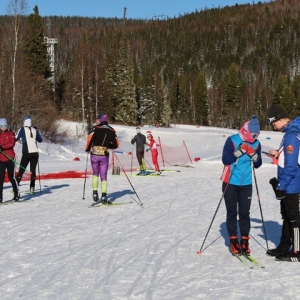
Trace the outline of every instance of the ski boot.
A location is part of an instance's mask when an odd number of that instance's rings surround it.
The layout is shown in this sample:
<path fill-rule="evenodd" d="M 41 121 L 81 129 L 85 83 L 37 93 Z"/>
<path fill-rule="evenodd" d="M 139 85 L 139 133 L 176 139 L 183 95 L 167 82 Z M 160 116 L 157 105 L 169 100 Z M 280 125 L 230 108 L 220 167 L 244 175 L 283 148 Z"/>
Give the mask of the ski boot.
<path fill-rule="evenodd" d="M 20 200 L 20 195 L 18 191 L 16 192 L 14 192 L 14 196 L 12 200 L 12 201 L 19 202 Z"/>
<path fill-rule="evenodd" d="M 35 192 L 35 188 L 34 187 L 30 187 L 30 194 L 32 194 L 32 196 Z"/>
<path fill-rule="evenodd" d="M 105 205 L 109 205 L 113 203 L 107 198 L 107 194 L 106 193 L 102 193 L 101 200 L 102 204 Z"/>
<path fill-rule="evenodd" d="M 93 191 L 93 200 L 94 202 L 98 202 L 99 201 L 98 192 L 97 191 Z"/>
<path fill-rule="evenodd" d="M 276 248 L 272 249 L 268 249 L 266 252 L 266 254 L 270 256 L 274 256 L 283 255 L 289 252 L 289 247 L 281 247 L 280 245 Z"/>
<path fill-rule="evenodd" d="M 106 193 L 102 193 L 101 199 L 101 203 L 104 205 L 108 204 L 107 203 L 107 197 Z"/>
<path fill-rule="evenodd" d="M 240 248 L 241 254 L 249 256 L 251 251 L 249 248 L 249 241 L 250 237 L 248 236 L 242 236 L 240 243 Z"/>
<path fill-rule="evenodd" d="M 230 238 L 230 250 L 233 255 L 238 255 L 240 252 L 240 246 L 238 242 L 238 237 L 236 236 L 232 236 L 228 237 Z"/>

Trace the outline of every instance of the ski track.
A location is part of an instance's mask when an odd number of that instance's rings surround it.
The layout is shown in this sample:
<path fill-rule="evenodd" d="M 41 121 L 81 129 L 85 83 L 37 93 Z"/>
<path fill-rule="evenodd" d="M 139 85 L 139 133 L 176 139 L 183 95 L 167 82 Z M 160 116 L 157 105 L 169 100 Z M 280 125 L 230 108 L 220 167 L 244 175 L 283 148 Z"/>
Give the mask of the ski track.
<path fill-rule="evenodd" d="M 221 204 L 200 256 L 195 253 L 200 247 L 209 225 L 222 195 L 220 178 L 222 170 L 222 165 L 212 168 L 213 163 L 209 161 L 203 161 L 194 168 L 186 168 L 179 173 L 169 173 L 160 179 L 129 177 L 145 208 L 140 207 L 135 194 L 125 192 L 131 188 L 125 177 L 109 175 L 109 192 L 124 191 L 124 195 L 118 196 L 115 202 L 133 200 L 132 204 L 101 209 L 87 208 L 92 202 L 89 178 L 85 192 L 86 199 L 82 200 L 83 179 L 64 179 L 64 185 L 60 187 L 55 180 L 43 180 L 42 193 L 37 192 L 27 203 L 2 206 L 0 258 L 0 266 L 2 273 L 0 279 L 0 299 L 33 299 L 140 300 L 221 299 L 263 299 L 271 286 L 273 299 L 281 299 L 282 289 L 287 290 L 286 294 L 287 299 L 293 295 L 294 288 L 293 277 L 299 273 L 297 264 L 277 262 L 272 258 L 265 255 L 266 245 L 260 220 L 260 214 L 255 187 L 253 193 L 251 213 L 251 247 L 254 257 L 266 266 L 265 270 L 248 270 L 228 252 L 224 238 L 225 206 Z M 279 202 L 275 200 L 267 180 L 274 174 L 274 166 L 267 165 L 256 171 L 261 201 L 264 213 L 267 230 L 271 236 L 270 248 L 279 235 L 278 231 L 272 234 L 268 228 L 281 223 L 278 206 Z M 48 188 L 57 185 L 58 190 Z M 277 219 L 272 219 L 276 211 Z M 7 187 L 6 195 L 11 192 Z M 27 200 L 29 195 L 22 195 Z"/>

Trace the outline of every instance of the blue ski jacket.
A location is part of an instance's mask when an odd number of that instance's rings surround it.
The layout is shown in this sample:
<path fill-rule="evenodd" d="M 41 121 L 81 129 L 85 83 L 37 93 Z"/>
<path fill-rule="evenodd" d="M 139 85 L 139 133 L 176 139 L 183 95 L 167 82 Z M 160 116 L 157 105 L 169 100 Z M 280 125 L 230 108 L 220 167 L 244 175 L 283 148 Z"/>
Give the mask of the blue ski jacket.
<path fill-rule="evenodd" d="M 299 116 L 288 124 L 284 129 L 284 135 L 281 142 L 279 149 L 277 176 L 279 182 L 278 189 L 283 190 L 288 194 L 293 194 L 300 193 L 300 116 Z"/>
<path fill-rule="evenodd" d="M 224 166 L 223 172 L 221 178 L 222 182 L 229 183 L 235 185 L 241 186 L 248 185 L 252 184 L 252 161 L 250 156 L 246 153 L 241 156 L 237 159 L 234 153 L 238 148 L 240 144 L 246 143 L 255 150 L 258 155 L 258 160 L 253 163 L 254 168 L 258 168 L 262 165 L 261 150 L 261 143 L 257 140 L 252 144 L 247 142 L 243 140 L 240 134 L 238 133 L 227 138 L 223 148 L 222 159 Z"/>

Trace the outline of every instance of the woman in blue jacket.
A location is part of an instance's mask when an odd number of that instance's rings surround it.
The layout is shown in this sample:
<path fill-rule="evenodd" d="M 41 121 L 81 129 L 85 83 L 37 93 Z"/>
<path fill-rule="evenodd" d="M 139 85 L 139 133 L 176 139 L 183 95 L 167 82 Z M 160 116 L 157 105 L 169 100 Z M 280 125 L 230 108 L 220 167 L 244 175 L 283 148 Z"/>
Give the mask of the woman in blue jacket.
<path fill-rule="evenodd" d="M 254 116 L 243 125 L 238 133 L 228 137 L 223 148 L 222 159 L 224 166 L 223 173 L 221 179 L 223 181 L 222 188 L 227 212 L 226 225 L 230 241 L 230 250 L 234 256 L 241 253 L 250 255 L 249 243 L 250 221 L 250 210 L 252 195 L 252 164 L 254 168 L 258 168 L 262 165 L 261 152 L 261 147 L 260 143 L 257 139 L 260 133 L 260 126 L 257 118 Z M 240 239 L 239 241 L 237 230 L 237 216 L 239 216 Z"/>

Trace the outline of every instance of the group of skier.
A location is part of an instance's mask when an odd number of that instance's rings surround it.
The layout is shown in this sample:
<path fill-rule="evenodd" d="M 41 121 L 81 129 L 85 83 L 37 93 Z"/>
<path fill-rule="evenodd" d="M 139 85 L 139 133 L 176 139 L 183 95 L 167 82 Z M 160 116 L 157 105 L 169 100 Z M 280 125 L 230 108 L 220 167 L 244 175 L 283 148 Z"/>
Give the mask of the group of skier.
<path fill-rule="evenodd" d="M 249 247 L 250 219 L 250 211 L 252 196 L 252 176 L 256 169 L 262 165 L 262 154 L 261 145 L 258 139 L 260 132 L 260 123 L 255 115 L 240 128 L 239 133 L 229 136 L 223 146 L 222 159 L 224 166 L 221 178 L 222 182 L 222 190 L 226 208 L 226 225 L 229 237 L 230 249 L 233 255 L 250 255 L 251 251 Z M 281 241 L 275 249 L 267 249 L 267 255 L 275 256 L 277 260 L 286 261 L 300 261 L 300 219 L 299 204 L 300 182 L 300 117 L 290 120 L 285 110 L 279 105 L 274 105 L 269 109 L 268 119 L 273 129 L 285 133 L 278 150 L 269 150 L 268 156 L 278 158 L 277 176 L 269 180 L 275 193 L 276 199 L 280 200 L 281 213 L 283 221 Z M 105 204 L 112 204 L 107 196 L 107 173 L 109 165 L 109 149 L 116 149 L 119 145 L 115 130 L 108 123 L 108 118 L 106 114 L 99 114 L 87 141 L 85 149 L 90 155 L 90 159 L 93 172 L 92 180 L 93 200 Z M 136 145 L 136 155 L 140 168 L 138 175 L 146 175 L 146 166 L 144 156 L 146 146 L 150 146 L 146 151 L 151 150 L 153 163 L 155 167 L 156 175 L 161 175 L 157 159 L 158 155 L 156 143 L 151 133 L 146 136 L 142 134 L 139 127 L 136 127 L 136 135 L 132 138 L 131 143 Z M 99 176 L 101 183 L 101 199 L 98 194 Z M 238 236 L 238 223 L 240 232 Z"/>
<path fill-rule="evenodd" d="M 262 165 L 261 149 L 261 145 L 258 139 L 260 132 L 260 126 L 257 118 L 254 115 L 250 120 L 245 123 L 240 129 L 239 133 L 228 137 L 224 145 L 222 155 L 222 161 L 224 165 L 223 173 L 221 178 L 222 182 L 222 189 L 227 213 L 226 218 L 226 224 L 230 245 L 230 250 L 233 255 L 250 255 L 249 241 L 250 223 L 250 210 L 252 195 L 252 173 L 258 168 Z M 276 260 L 283 261 L 300 262 L 300 239 L 299 235 L 300 225 L 299 199 L 300 187 L 300 116 L 293 120 L 290 120 L 285 110 L 279 105 L 273 104 L 268 113 L 268 120 L 273 129 L 284 133 L 281 143 L 278 150 L 269 150 L 268 156 L 278 158 L 277 176 L 273 178 L 269 182 L 274 190 L 276 199 L 280 200 L 280 205 L 283 222 L 281 239 L 279 245 L 274 249 L 267 249 L 267 255 L 275 256 Z M 240 234 L 240 239 L 238 235 L 237 224 L 239 224 Z"/>
<path fill-rule="evenodd" d="M 35 190 L 36 171 L 39 155 L 38 153 L 37 142 L 42 142 L 42 138 L 38 130 L 32 126 L 32 121 L 30 115 L 23 118 L 23 126 L 18 130 L 17 135 L 11 130 L 6 119 L 4 118 L 0 118 L 0 202 L 3 202 L 3 187 L 5 176 L 5 170 L 7 173 L 8 177 L 13 189 L 13 201 L 20 201 L 19 185 L 22 179 L 22 177 L 29 163 L 30 163 L 30 172 L 31 176 L 30 181 L 30 192 L 33 194 Z M 16 142 L 22 143 L 22 157 L 19 166 L 19 170 L 16 176 L 15 175 L 16 160 L 15 159 L 16 155 L 14 148 Z"/>
<path fill-rule="evenodd" d="M 260 132 L 260 124 L 255 115 L 240 128 L 239 133 L 228 137 L 223 147 L 222 160 L 224 167 L 221 178 L 222 182 L 222 190 L 226 208 L 226 225 L 229 238 L 230 250 L 233 255 L 250 255 L 251 251 L 249 247 L 250 219 L 250 211 L 252 196 L 252 175 L 262 164 L 262 154 L 261 145 L 258 139 Z M 300 116 L 293 120 L 289 118 L 284 108 L 279 105 L 273 104 L 268 113 L 268 120 L 273 129 L 284 134 L 278 150 L 270 149 L 267 155 L 278 160 L 277 176 L 270 179 L 270 183 L 274 191 L 276 199 L 280 200 L 280 209 L 283 221 L 281 238 L 278 246 L 273 249 L 267 249 L 267 254 L 281 261 L 300 262 L 300 215 L 299 206 L 300 184 Z M 35 190 L 36 168 L 39 158 L 37 142 L 42 142 L 42 138 L 37 128 L 33 127 L 30 115 L 23 118 L 23 126 L 18 130 L 17 135 L 10 129 L 5 118 L 0 118 L 0 202 L 3 202 L 3 187 L 6 170 L 11 184 L 12 184 L 14 196 L 12 200 L 20 201 L 19 185 L 26 168 L 30 162 L 30 191 L 33 195 Z M 109 150 L 119 148 L 119 142 L 115 131 L 108 123 L 108 118 L 106 114 L 99 114 L 96 119 L 96 123 L 88 137 L 85 149 L 89 154 L 93 173 L 92 179 L 93 201 L 105 204 L 112 204 L 107 195 L 107 173 L 109 165 Z M 136 144 L 136 154 L 140 169 L 139 175 L 146 175 L 146 166 L 144 156 L 145 146 L 150 147 L 145 150 L 151 150 L 153 163 L 155 167 L 156 175 L 160 175 L 157 146 L 152 134 L 144 136 L 138 126 L 135 134 L 130 143 Z M 16 155 L 13 147 L 18 140 L 22 145 L 22 156 L 17 175 L 15 177 Z M 101 198 L 98 194 L 99 176 L 101 183 Z"/>
<path fill-rule="evenodd" d="M 108 115 L 101 113 L 96 117 L 96 122 L 91 131 L 86 142 L 85 151 L 90 154 L 90 159 L 92 170 L 92 181 L 93 199 L 95 203 L 100 202 L 103 204 L 112 204 L 107 195 L 107 175 L 109 164 L 109 150 L 118 148 L 119 144 L 115 130 L 108 124 Z M 158 155 L 156 143 L 151 133 L 147 135 L 148 142 L 146 141 L 146 137 L 140 132 L 140 128 L 138 126 L 136 129 L 137 134 L 131 141 L 132 144 L 136 143 L 136 154 L 140 167 L 140 171 L 137 175 L 146 175 L 146 167 L 144 158 L 145 146 L 146 144 L 150 147 L 145 151 L 151 150 L 153 163 L 156 171 L 156 175 L 160 175 L 159 167 L 157 159 Z M 101 184 L 101 196 L 100 198 L 98 192 L 99 186 L 99 177 Z"/>
<path fill-rule="evenodd" d="M 150 147 L 146 149 L 146 152 L 150 150 L 151 150 L 152 161 L 154 165 L 155 169 L 155 173 L 156 175 L 160 175 L 161 174 L 158 162 L 158 153 L 156 141 L 154 140 L 153 135 L 149 133 L 147 136 L 148 142 L 146 141 L 146 137 L 141 132 L 140 128 L 138 126 L 136 129 L 136 134 L 131 141 L 132 145 L 136 143 L 136 154 L 138 162 L 140 167 L 140 172 L 136 175 L 147 175 L 146 168 L 145 160 L 144 158 L 145 146 L 146 146 Z"/>

